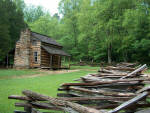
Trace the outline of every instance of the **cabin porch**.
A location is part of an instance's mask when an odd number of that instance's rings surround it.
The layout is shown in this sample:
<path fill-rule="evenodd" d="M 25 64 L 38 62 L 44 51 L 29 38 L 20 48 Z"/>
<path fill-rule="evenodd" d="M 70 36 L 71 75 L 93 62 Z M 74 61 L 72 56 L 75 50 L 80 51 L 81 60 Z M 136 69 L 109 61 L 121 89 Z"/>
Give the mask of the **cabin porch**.
<path fill-rule="evenodd" d="M 43 46 L 42 45 L 41 52 L 41 68 L 44 69 L 68 69 L 70 68 L 70 64 L 68 63 L 68 65 L 63 65 L 66 64 L 66 61 L 69 62 L 70 62 L 70 56 L 65 53 L 65 54 L 62 54 L 62 52 L 64 53 L 62 50 L 57 50 L 59 49 L 55 50 L 57 49 L 54 50 L 54 48 Z"/>

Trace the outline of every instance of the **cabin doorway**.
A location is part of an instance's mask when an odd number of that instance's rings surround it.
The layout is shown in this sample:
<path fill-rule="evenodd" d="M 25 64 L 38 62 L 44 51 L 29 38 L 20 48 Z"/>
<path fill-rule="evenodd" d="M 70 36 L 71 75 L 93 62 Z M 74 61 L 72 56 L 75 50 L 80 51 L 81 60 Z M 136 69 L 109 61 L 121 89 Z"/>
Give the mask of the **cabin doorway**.
<path fill-rule="evenodd" d="M 61 63 L 59 62 L 61 62 L 60 57 L 59 55 L 52 55 L 51 58 L 52 56 L 51 60 L 52 62 L 51 63 L 51 67 L 54 69 L 59 69 L 61 67 Z"/>

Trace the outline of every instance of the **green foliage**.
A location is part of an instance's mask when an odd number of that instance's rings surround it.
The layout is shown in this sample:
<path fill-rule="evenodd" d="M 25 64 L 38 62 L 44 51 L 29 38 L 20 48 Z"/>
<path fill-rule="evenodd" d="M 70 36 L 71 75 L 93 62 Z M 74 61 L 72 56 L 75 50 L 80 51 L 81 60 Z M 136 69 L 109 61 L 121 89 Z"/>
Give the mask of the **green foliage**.
<path fill-rule="evenodd" d="M 15 0 L 11 1 L 13 0 L 0 0 L 0 55 L 1 53 L 0 57 L 0 61 L 2 61 L 10 50 L 14 49 L 16 41 L 18 40 L 20 34 L 20 30 L 23 28 L 24 28 L 25 25 L 23 17 L 23 9 L 19 9 L 19 6 L 17 8 L 16 4 L 17 4 Z M 17 0 L 18 4 L 21 5 L 21 4 Z"/>
<path fill-rule="evenodd" d="M 95 62 L 106 61 L 110 63 L 113 61 L 119 62 L 122 61 L 137 61 L 148 62 L 150 58 L 148 51 L 149 51 L 149 46 L 148 46 L 150 38 L 150 12 L 150 7 L 149 1 L 145 0 L 139 0 L 141 1 L 133 0 L 76 0 L 61 0 L 59 6 L 59 11 L 61 15 L 60 19 L 57 14 L 53 16 L 48 16 L 46 15 L 41 17 L 36 21 L 29 24 L 33 30 L 51 36 L 63 45 L 65 50 L 72 55 L 72 60 L 77 61 L 81 59 L 87 61 L 95 60 Z"/>
<path fill-rule="evenodd" d="M 28 24 L 28 25 L 33 31 L 50 36 L 56 40 L 64 46 L 64 50 L 72 55 L 72 60 L 77 61 L 81 60 L 90 61 L 92 60 L 96 62 L 105 61 L 111 63 L 112 61 L 117 62 L 124 61 L 128 61 L 135 62 L 133 61 L 145 62 L 149 62 L 150 56 L 149 51 L 150 29 L 150 4 L 149 0 L 86 0 L 60 0 L 59 7 L 59 14 L 61 15 L 56 14 L 52 16 L 44 9 L 40 6 L 28 6 L 24 4 L 23 0 L 13 0 L 13 2 L 10 0 L 1 0 L 2 4 L 5 4 L 0 6 L 0 11 L 2 16 L 0 16 L 0 36 L 2 37 L 0 43 L 0 52 L 2 55 L 4 57 L 10 49 L 14 46 L 20 32 L 20 28 L 24 28 L 22 27 L 25 26 L 23 19 L 23 13 L 24 15 L 24 19 Z M 6 11 L 8 13 L 2 13 Z M 10 44 L 10 46 L 6 45 Z"/>
<path fill-rule="evenodd" d="M 45 15 L 45 13 L 48 13 L 44 11 L 43 7 L 39 6 L 28 5 L 30 6 L 26 6 L 24 9 L 24 20 L 28 23 L 34 22 L 40 18 L 40 17 Z"/>
<path fill-rule="evenodd" d="M 51 17 L 51 16 L 47 14 L 47 15 L 42 16 L 37 20 L 29 24 L 30 27 L 32 31 L 39 32 L 39 33 L 47 35 L 53 37 L 58 40 L 58 38 L 59 40 L 61 36 L 60 33 L 61 32 L 60 29 L 59 21 L 57 16 Z"/>
<path fill-rule="evenodd" d="M 65 36 L 61 40 L 62 44 L 67 47 L 66 49 L 70 52 L 73 57 L 73 59 L 77 60 L 82 59 L 87 61 L 92 60 L 99 62 L 100 61 L 118 61 L 116 62 L 123 61 L 131 61 L 148 62 L 150 58 L 148 52 L 149 48 L 148 44 L 149 44 L 150 37 L 149 33 L 150 28 L 149 21 L 150 17 L 149 12 L 150 11 L 149 2 L 145 0 L 138 1 L 134 0 L 95 0 L 61 0 L 59 9 L 63 16 L 61 20 L 64 25 Z M 71 45 L 66 43 L 66 36 L 68 40 L 70 40 Z"/>

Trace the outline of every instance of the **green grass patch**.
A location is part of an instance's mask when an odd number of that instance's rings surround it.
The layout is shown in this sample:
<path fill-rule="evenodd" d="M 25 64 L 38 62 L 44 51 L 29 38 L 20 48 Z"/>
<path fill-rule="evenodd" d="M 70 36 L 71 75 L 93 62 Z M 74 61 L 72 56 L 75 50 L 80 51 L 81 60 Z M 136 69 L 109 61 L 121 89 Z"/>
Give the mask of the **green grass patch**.
<path fill-rule="evenodd" d="M 3 69 L 1 70 L 0 71 L 0 79 L 6 78 L 10 78 L 15 76 L 19 76 L 28 75 L 38 74 L 41 73 L 36 70 L 26 70 L 28 69 L 24 70 L 19 70 L 11 69 L 5 70 L 7 69 Z"/>
<path fill-rule="evenodd" d="M 86 70 L 84 69 L 89 70 L 97 70 L 97 71 L 101 68 L 99 67 L 86 66 L 71 66 L 71 69 L 82 69 Z"/>
<path fill-rule="evenodd" d="M 93 73 L 95 71 L 90 71 L 80 70 L 82 71 L 68 73 L 62 74 L 58 74 L 42 76 L 38 77 L 30 78 L 7 79 L 1 79 L 0 82 L 0 113 L 12 113 L 15 109 L 19 109 L 14 107 L 15 100 L 8 100 L 8 96 L 11 95 L 21 95 L 21 92 L 26 89 L 30 90 L 43 94 L 48 95 L 54 97 L 56 97 L 58 88 L 61 84 L 69 82 L 73 82 L 73 80 L 85 75 L 89 73 Z M 1 71 L 0 74 L 4 76 L 3 73 L 7 76 L 17 75 L 18 76 L 23 74 L 23 75 L 28 73 L 28 74 L 30 73 L 31 74 L 30 70 L 25 70 L 21 70 L 17 72 L 14 71 L 16 70 L 7 70 L 8 72 L 5 71 L 5 73 Z M 29 71 L 29 73 L 27 72 Z"/>
<path fill-rule="evenodd" d="M 150 73 L 150 69 L 149 69 L 144 72 L 146 73 Z"/>

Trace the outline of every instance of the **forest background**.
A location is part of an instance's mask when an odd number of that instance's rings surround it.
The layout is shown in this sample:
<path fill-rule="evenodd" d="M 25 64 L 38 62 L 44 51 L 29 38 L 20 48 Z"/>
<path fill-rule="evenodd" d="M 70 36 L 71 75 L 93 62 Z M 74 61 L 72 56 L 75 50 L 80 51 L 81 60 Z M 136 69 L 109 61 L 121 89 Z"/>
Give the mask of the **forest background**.
<path fill-rule="evenodd" d="M 23 0 L 0 0 L 0 60 L 1 64 L 4 62 L 6 57 L 9 52 L 15 48 L 15 43 L 19 38 L 21 29 L 28 27 L 33 31 L 46 35 L 50 36 L 64 46 L 64 50 L 68 52 L 72 57 L 72 61 L 78 61 L 80 60 L 84 61 L 105 62 L 111 63 L 112 62 L 120 62 L 124 61 L 133 62 L 150 63 L 150 0 L 60 0 L 59 7 L 59 13 L 52 15 L 46 10 L 40 6 L 26 5 Z M 11 62 L 13 62 L 13 58 L 11 56 Z"/>

